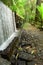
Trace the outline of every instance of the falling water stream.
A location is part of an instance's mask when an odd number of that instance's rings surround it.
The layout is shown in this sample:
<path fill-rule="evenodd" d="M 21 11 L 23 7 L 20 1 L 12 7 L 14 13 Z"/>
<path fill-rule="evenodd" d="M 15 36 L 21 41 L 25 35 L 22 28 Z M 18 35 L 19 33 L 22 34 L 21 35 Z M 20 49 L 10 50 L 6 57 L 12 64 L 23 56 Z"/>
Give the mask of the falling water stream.
<path fill-rule="evenodd" d="M 3 50 L 7 48 L 7 47 L 14 38 L 15 37 L 17 36 L 17 32 L 15 20 L 15 16 L 13 12 L 7 7 L 9 6 L 7 6 L 3 3 L 0 1 L 0 50 Z"/>

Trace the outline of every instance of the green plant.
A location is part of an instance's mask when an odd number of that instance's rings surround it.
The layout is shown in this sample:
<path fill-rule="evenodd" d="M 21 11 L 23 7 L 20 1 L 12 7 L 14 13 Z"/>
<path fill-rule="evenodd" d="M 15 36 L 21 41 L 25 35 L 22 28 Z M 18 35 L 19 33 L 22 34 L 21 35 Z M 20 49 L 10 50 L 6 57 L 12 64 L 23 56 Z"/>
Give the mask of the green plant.
<path fill-rule="evenodd" d="M 40 14 L 40 18 L 43 19 L 43 4 L 42 2 L 40 6 L 37 6 L 37 8 Z"/>
<path fill-rule="evenodd" d="M 41 20 L 41 27 L 42 29 L 43 21 L 43 4 L 42 2 L 40 6 L 37 6 L 37 8 L 39 12 L 40 16 L 39 16 Z"/>
<path fill-rule="evenodd" d="M 17 14 L 22 18 L 24 18 L 25 12 L 24 6 L 26 2 L 26 0 L 12 0 L 13 4 L 13 5 L 9 7 L 13 10 L 11 11 L 16 11 Z"/>

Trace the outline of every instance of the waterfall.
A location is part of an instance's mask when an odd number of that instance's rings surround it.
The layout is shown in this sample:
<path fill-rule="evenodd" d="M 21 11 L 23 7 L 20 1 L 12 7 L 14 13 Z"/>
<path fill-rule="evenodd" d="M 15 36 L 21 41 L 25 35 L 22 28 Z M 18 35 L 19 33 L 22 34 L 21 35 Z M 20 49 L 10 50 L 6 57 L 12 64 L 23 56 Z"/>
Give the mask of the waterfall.
<path fill-rule="evenodd" d="M 14 37 L 18 36 L 18 33 L 16 27 L 15 18 L 14 11 L 12 14 L 12 11 L 7 7 L 9 6 L 7 6 L 3 3 L 0 1 L 0 50 L 2 50 L 6 49 L 11 42 L 14 38 Z"/>

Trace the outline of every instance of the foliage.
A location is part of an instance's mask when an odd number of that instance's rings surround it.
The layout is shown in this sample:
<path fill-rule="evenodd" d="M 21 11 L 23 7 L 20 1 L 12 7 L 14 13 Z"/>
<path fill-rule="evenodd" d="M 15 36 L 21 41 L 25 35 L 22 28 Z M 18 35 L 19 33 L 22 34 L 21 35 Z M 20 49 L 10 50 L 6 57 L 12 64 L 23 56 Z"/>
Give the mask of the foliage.
<path fill-rule="evenodd" d="M 39 20 L 41 24 L 40 26 L 42 27 L 40 27 L 42 30 L 43 26 L 43 4 L 42 2 L 40 6 L 37 6 L 37 8 L 39 12 L 40 16 L 39 14 Z"/>
<path fill-rule="evenodd" d="M 13 5 L 9 7 L 14 11 L 16 11 L 16 12 L 20 17 L 24 18 L 25 12 L 24 6 L 26 2 L 26 0 L 12 0 L 13 4 Z"/>
<path fill-rule="evenodd" d="M 37 8 L 40 14 L 40 16 L 38 15 L 37 14 L 38 20 L 36 23 L 35 19 L 36 7 L 36 1 L 38 0 L 0 0 L 2 1 L 8 6 L 10 7 L 12 11 L 16 12 L 18 16 L 19 16 L 23 19 L 21 20 L 20 18 L 19 22 L 20 20 L 19 25 L 20 23 L 19 27 L 20 26 L 23 27 L 25 22 L 27 22 L 28 24 L 28 22 L 32 24 L 38 25 L 37 24 L 40 26 L 41 22 L 41 21 L 43 18 L 43 3 L 41 3 L 41 6 L 37 6 Z M 34 4 L 33 5 L 33 3 L 34 3 Z M 40 22 L 39 23 L 39 21 L 40 21 Z M 22 22 L 23 22 L 24 23 L 22 23 Z M 21 25 L 22 24 L 22 26 Z"/>
<path fill-rule="evenodd" d="M 34 21 L 35 17 L 35 13 L 36 5 L 36 0 L 28 0 L 25 6 L 25 18 L 27 22 L 31 22 Z M 34 3 L 34 4 L 33 5 L 33 3 Z"/>
<path fill-rule="evenodd" d="M 43 3 L 41 3 L 41 6 L 37 6 L 37 8 L 40 14 L 40 18 L 43 19 Z"/>

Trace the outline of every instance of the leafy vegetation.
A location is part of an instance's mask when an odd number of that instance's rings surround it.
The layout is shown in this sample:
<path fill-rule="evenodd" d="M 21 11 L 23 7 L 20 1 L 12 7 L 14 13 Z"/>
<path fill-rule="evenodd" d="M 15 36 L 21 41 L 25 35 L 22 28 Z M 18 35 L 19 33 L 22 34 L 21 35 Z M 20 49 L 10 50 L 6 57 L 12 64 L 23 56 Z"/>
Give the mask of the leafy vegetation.
<path fill-rule="evenodd" d="M 41 6 L 37 6 L 37 8 L 40 14 L 40 18 L 43 19 L 43 3 L 41 3 Z"/>
<path fill-rule="evenodd" d="M 32 23 L 33 22 L 35 18 L 35 14 L 36 6 L 36 0 L 28 0 L 25 6 L 25 17 L 26 21 Z M 34 3 L 34 4 L 33 5 L 33 3 Z"/>
<path fill-rule="evenodd" d="M 43 19 L 43 4 L 42 2 L 40 6 L 37 6 L 37 8 L 40 14 L 39 16 L 39 20 L 41 20 L 41 27 L 42 29 Z"/>
<path fill-rule="evenodd" d="M 22 20 L 20 20 L 20 22 L 24 22 L 24 23 L 22 23 L 22 28 L 25 22 L 28 22 L 28 23 L 34 24 L 35 26 L 40 27 L 41 24 L 41 27 L 43 26 L 43 22 L 42 21 L 43 21 L 43 3 L 42 4 L 40 0 L 0 0 L 3 1 L 4 3 L 11 8 L 12 11 L 14 12 L 16 12 L 17 15 L 19 16 Z M 41 6 L 37 6 L 37 4 L 36 3 L 38 2 L 39 3 L 39 1 L 40 1 Z M 39 15 L 36 13 L 36 8 L 37 8 Z M 37 14 L 37 17 L 39 17 L 37 18 L 37 21 L 35 20 L 36 14 Z M 34 3 L 34 4 L 33 4 Z M 38 4 L 39 5 L 39 4 Z M 21 25 L 20 26 L 21 26 Z M 37 26 L 38 25 L 38 26 Z"/>
<path fill-rule="evenodd" d="M 17 11 L 15 12 L 22 18 L 24 18 L 25 12 L 24 5 L 25 7 L 26 0 L 12 0 L 13 4 L 14 5 L 10 6 L 13 11 Z"/>

